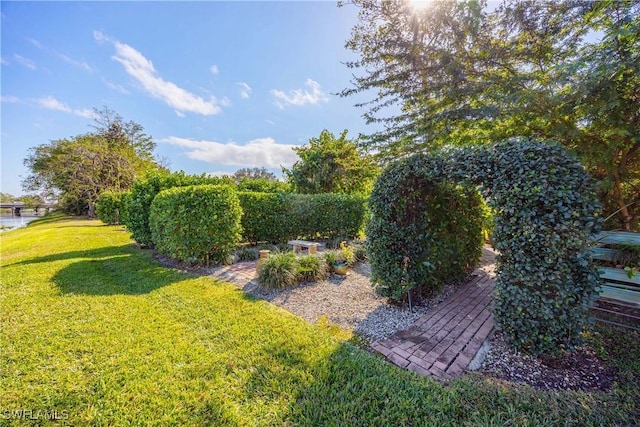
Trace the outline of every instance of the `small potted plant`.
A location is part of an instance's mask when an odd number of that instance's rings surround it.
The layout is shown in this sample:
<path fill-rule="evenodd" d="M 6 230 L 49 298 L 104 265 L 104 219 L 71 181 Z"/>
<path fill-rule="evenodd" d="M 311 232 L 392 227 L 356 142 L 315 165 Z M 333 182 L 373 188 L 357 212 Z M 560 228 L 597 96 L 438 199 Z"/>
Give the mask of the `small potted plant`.
<path fill-rule="evenodd" d="M 333 263 L 333 269 L 336 274 L 341 275 L 346 275 L 349 265 L 353 262 L 354 254 L 352 248 L 348 246 L 344 240 L 340 245 L 340 250 L 335 252 L 335 259 Z"/>

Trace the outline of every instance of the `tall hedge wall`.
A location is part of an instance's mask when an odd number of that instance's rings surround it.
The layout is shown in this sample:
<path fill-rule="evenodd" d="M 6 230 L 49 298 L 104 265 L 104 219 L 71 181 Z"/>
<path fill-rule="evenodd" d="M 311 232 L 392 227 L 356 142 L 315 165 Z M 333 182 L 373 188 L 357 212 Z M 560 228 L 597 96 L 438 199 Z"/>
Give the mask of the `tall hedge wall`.
<path fill-rule="evenodd" d="M 512 346 L 535 355 L 569 349 L 580 343 L 582 330 L 589 325 L 589 309 L 598 294 L 599 276 L 589 262 L 590 248 L 594 235 L 601 227 L 600 208 L 592 182 L 581 164 L 557 145 L 526 140 L 515 140 L 488 146 L 450 150 L 434 155 L 419 155 L 397 163 L 410 162 L 414 164 L 413 172 L 428 182 L 448 182 L 479 186 L 487 201 L 495 212 L 493 236 L 494 247 L 499 251 L 493 313 L 497 326 L 503 330 Z M 399 241 L 404 235 L 402 229 L 394 230 L 396 224 L 391 221 L 381 224 L 375 222 L 387 220 L 379 213 L 387 208 L 392 196 L 384 189 L 393 187 L 404 179 L 402 174 L 391 173 L 399 164 L 393 164 L 381 175 L 374 188 L 371 204 L 373 230 L 378 234 L 399 233 Z M 387 273 L 372 259 L 382 259 L 389 269 L 402 270 L 402 260 L 393 254 L 404 248 L 391 246 L 385 247 L 371 246 L 369 255 L 372 261 L 372 277 L 390 287 L 398 277 Z M 381 237 L 368 235 L 370 241 Z"/>
<path fill-rule="evenodd" d="M 224 262 L 241 241 L 241 220 L 242 210 L 235 190 L 229 186 L 199 185 L 198 186 L 176 187 L 158 192 L 151 205 L 149 221 L 152 239 L 157 251 L 178 260 L 194 264 L 214 264 Z"/>
<path fill-rule="evenodd" d="M 363 229 L 366 207 L 366 199 L 359 196 L 336 194 L 326 194 L 306 195 L 287 193 L 270 193 L 240 192 L 239 196 L 244 214 L 242 221 L 244 232 L 244 239 L 253 243 L 265 241 L 274 243 L 283 242 L 297 238 L 306 238 L 310 239 L 323 238 L 343 237 L 347 238 L 357 236 Z"/>
<path fill-rule="evenodd" d="M 130 195 L 130 191 L 103 191 L 99 196 L 96 205 L 96 213 L 99 219 L 108 224 L 122 224 L 128 219 L 127 212 L 128 214 L 127 206 Z"/>
<path fill-rule="evenodd" d="M 213 177 L 205 175 L 187 175 L 181 171 L 174 173 L 152 173 L 134 182 L 128 204 L 128 219 L 125 223 L 127 227 L 131 232 L 133 237 L 140 245 L 145 246 L 152 247 L 153 244 L 149 222 L 150 207 L 155 197 L 160 191 L 171 188 L 185 186 L 211 184 L 212 185 L 234 185 L 233 179 L 229 178 Z"/>

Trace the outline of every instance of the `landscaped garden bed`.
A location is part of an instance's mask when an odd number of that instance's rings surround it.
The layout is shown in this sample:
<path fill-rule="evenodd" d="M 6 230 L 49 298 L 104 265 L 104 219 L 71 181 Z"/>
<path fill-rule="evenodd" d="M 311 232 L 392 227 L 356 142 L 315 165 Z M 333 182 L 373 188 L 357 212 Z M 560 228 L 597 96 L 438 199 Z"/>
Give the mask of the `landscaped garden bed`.
<path fill-rule="evenodd" d="M 586 340 L 607 365 L 617 371 L 617 380 L 607 392 L 542 391 L 474 372 L 444 386 L 430 379 L 400 369 L 348 343 L 347 337 L 325 324 L 318 327 L 222 282 L 159 265 L 146 250 L 138 249 L 120 229 L 103 226 L 100 222 L 57 217 L 33 224 L 25 229 L 2 233 L 2 312 L 0 334 L 3 358 L 1 392 L 3 410 L 59 411 L 67 420 L 39 422 L 44 425 L 70 424 L 80 426 L 139 424 L 160 425 L 569 425 L 581 426 L 634 425 L 640 413 L 638 397 L 640 335 L 601 325 Z M 8 425 L 24 425 L 18 420 L 1 420 Z"/>

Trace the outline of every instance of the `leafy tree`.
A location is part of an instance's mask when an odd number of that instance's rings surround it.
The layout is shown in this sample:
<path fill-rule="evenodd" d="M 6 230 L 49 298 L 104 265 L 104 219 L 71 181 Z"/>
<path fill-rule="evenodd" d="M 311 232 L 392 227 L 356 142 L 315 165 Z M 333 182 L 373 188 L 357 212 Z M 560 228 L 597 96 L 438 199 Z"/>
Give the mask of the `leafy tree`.
<path fill-rule="evenodd" d="M 133 122 L 124 122 L 122 118 L 111 110 L 105 109 L 101 111 L 95 110 L 97 117 L 93 132 L 66 139 L 55 140 L 32 148 L 24 163 L 32 173 L 22 182 L 25 190 L 59 194 L 64 210 L 74 214 L 86 213 L 92 218 L 95 213 L 95 204 L 100 193 L 105 190 L 120 191 L 130 189 L 136 176 L 159 167 L 154 160 L 152 151 L 155 146 L 151 138 L 143 132 L 143 127 Z"/>
<path fill-rule="evenodd" d="M 236 171 L 233 175 L 234 178 L 238 183 L 245 179 L 255 180 L 258 179 L 264 179 L 270 181 L 276 181 L 277 179 L 276 175 L 271 172 L 264 167 L 258 168 L 257 166 L 252 168 L 243 168 Z"/>
<path fill-rule="evenodd" d="M 566 66 L 563 71 L 575 79 L 571 87 L 570 97 L 577 119 L 576 131 L 569 133 L 566 139 L 575 149 L 592 174 L 603 183 L 601 196 L 611 208 L 619 211 L 621 220 L 613 223 L 630 230 L 640 218 L 640 2 L 622 1 L 599 2 L 587 17 L 592 28 L 604 34 L 600 42 L 584 45 L 579 60 Z"/>
<path fill-rule="evenodd" d="M 23 202 L 27 208 L 36 208 L 40 205 L 44 203 L 44 201 L 42 197 L 38 195 L 25 195 L 18 198 L 20 199 L 18 200 Z"/>
<path fill-rule="evenodd" d="M 353 0 L 360 9 L 359 19 L 346 46 L 361 56 L 346 65 L 360 71 L 354 78 L 352 87 L 341 92 L 344 97 L 372 90 L 378 95 L 373 99 L 356 105 L 367 109 L 364 115 L 368 122 L 383 124 L 382 129 L 360 142 L 363 147 L 376 150 L 382 158 L 388 159 L 449 144 L 478 144 L 519 136 L 556 140 L 575 152 L 603 184 L 601 199 L 610 202 L 607 211 L 620 210 L 625 227 L 630 228 L 640 212 L 638 186 L 639 139 L 638 98 L 640 91 L 639 29 L 640 3 L 632 0 L 585 2 L 562 0 L 551 2 L 507 0 L 490 13 L 484 0 L 439 1 L 430 3 L 425 10 L 417 11 L 405 0 L 378 2 L 374 0 Z M 594 35 L 603 37 L 594 43 Z"/>
<path fill-rule="evenodd" d="M 18 200 L 20 199 L 8 193 L 6 193 L 0 192 L 0 202 L 13 202 Z"/>
<path fill-rule="evenodd" d="M 290 169 L 283 168 L 284 173 L 296 192 L 309 194 L 324 193 L 341 193 L 345 194 L 368 193 L 371 189 L 375 178 L 380 171 L 371 156 L 361 153 L 358 149 L 357 143 L 347 139 L 347 130 L 343 131 L 338 138 L 326 130 L 323 130 L 318 138 L 311 138 L 308 145 L 293 148 L 300 158 Z"/>
<path fill-rule="evenodd" d="M 237 185 L 237 189 L 240 191 L 248 191 L 259 192 L 274 193 L 291 192 L 291 186 L 289 183 L 278 180 L 270 180 L 266 178 L 251 179 L 247 178 L 243 178 Z"/>

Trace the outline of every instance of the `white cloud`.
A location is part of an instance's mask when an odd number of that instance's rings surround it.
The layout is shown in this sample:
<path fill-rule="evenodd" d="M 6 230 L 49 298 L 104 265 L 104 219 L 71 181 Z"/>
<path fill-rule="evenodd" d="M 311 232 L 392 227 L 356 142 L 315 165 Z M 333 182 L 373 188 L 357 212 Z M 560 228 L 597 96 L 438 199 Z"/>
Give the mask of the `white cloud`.
<path fill-rule="evenodd" d="M 9 65 L 9 61 L 4 58 L 5 57 L 0 57 L 0 61 L 1 65 Z"/>
<path fill-rule="evenodd" d="M 22 65 L 32 70 L 36 70 L 36 66 L 34 61 L 17 54 L 12 55 L 16 61 Z"/>
<path fill-rule="evenodd" d="M 183 113 L 177 110 L 175 110 L 176 115 L 181 118 L 183 118 L 187 116 Z"/>
<path fill-rule="evenodd" d="M 51 110 L 55 111 L 59 111 L 72 114 L 83 117 L 92 119 L 96 117 L 94 111 L 87 109 L 74 109 L 70 108 L 67 104 L 63 103 L 51 96 L 46 97 L 38 99 L 37 102 L 41 107 Z"/>
<path fill-rule="evenodd" d="M 8 95 L 10 96 L 2 96 L 0 97 L 0 101 L 3 103 L 18 103 L 22 101 L 18 98 L 19 97 Z"/>
<path fill-rule="evenodd" d="M 72 111 L 70 107 L 54 98 L 51 96 L 46 97 L 38 99 L 38 104 L 44 108 L 57 111 L 70 112 Z"/>
<path fill-rule="evenodd" d="M 276 143 L 274 139 L 270 138 L 254 139 L 243 145 L 239 145 L 235 143 L 223 143 L 211 141 L 172 137 L 160 141 L 176 145 L 187 149 L 187 156 L 190 158 L 216 164 L 241 166 L 246 167 L 265 167 L 276 168 L 282 166 L 290 166 L 298 160 L 298 156 L 293 150 L 294 145 Z"/>
<path fill-rule="evenodd" d="M 112 59 L 122 64 L 126 72 L 141 84 L 143 89 L 151 96 L 161 100 L 174 109 L 181 112 L 191 112 L 203 115 L 215 115 L 221 112 L 218 102 L 214 96 L 207 100 L 193 94 L 171 82 L 167 81 L 160 77 L 154 67 L 152 62 L 131 46 L 109 38 L 98 31 L 94 31 L 94 38 L 99 42 L 109 42 L 115 47 L 116 53 Z"/>
<path fill-rule="evenodd" d="M 219 69 L 217 65 L 213 64 L 215 65 L 211 65 L 210 70 L 211 73 L 213 74 L 217 74 L 219 73 Z"/>
<path fill-rule="evenodd" d="M 93 110 L 88 109 L 84 108 L 86 109 L 75 109 L 73 110 L 73 114 L 83 117 L 91 119 L 93 119 L 97 117 Z"/>
<path fill-rule="evenodd" d="M 127 89 L 120 85 L 107 80 L 103 78 L 103 81 L 107 87 L 113 90 L 115 90 L 123 94 L 128 94 L 130 93 Z"/>
<path fill-rule="evenodd" d="M 28 38 L 27 41 L 39 49 L 43 49 L 45 47 L 37 40 L 32 38 Z"/>
<path fill-rule="evenodd" d="M 290 90 L 288 94 L 279 90 L 271 90 L 271 92 L 274 96 L 276 98 L 275 103 L 281 110 L 287 105 L 303 106 L 307 104 L 317 104 L 320 102 L 328 102 L 328 97 L 320 89 L 319 83 L 309 78 L 308 78 L 305 83 L 312 91 L 300 89 Z"/>
<path fill-rule="evenodd" d="M 66 55 L 60 53 L 56 53 L 60 58 L 66 62 L 79 68 L 81 68 L 87 71 L 92 71 L 92 70 L 91 66 L 84 61 L 79 61 L 72 58 Z"/>
<path fill-rule="evenodd" d="M 245 82 L 239 82 L 238 84 L 240 87 L 240 97 L 243 99 L 249 99 L 252 91 L 252 88 Z"/>

